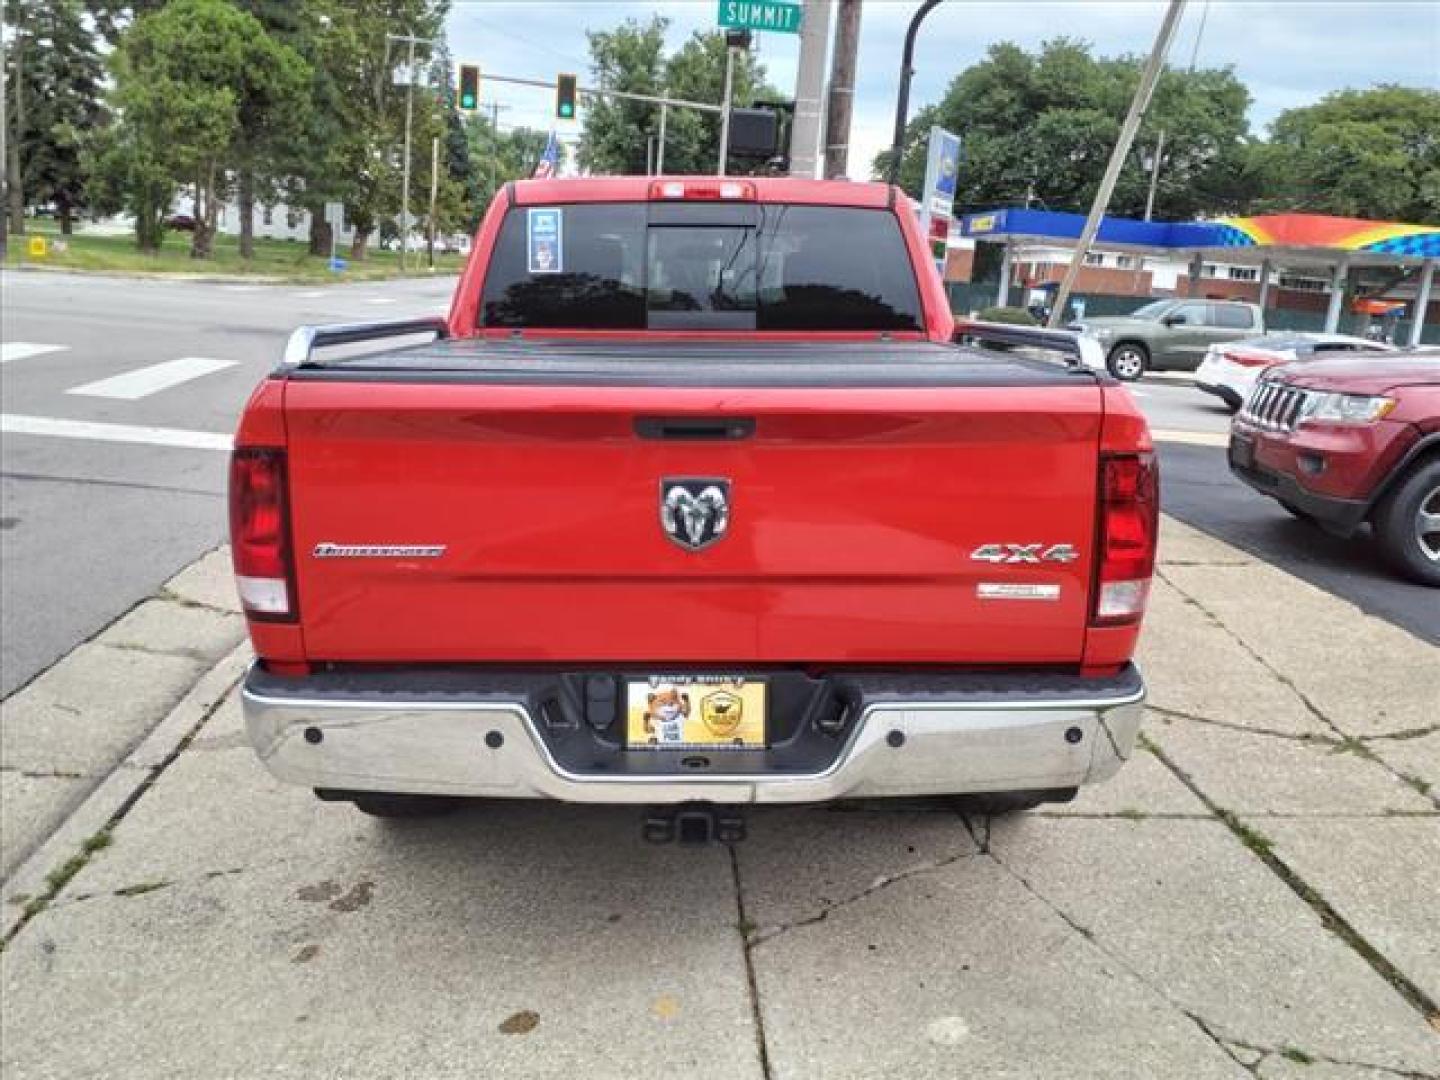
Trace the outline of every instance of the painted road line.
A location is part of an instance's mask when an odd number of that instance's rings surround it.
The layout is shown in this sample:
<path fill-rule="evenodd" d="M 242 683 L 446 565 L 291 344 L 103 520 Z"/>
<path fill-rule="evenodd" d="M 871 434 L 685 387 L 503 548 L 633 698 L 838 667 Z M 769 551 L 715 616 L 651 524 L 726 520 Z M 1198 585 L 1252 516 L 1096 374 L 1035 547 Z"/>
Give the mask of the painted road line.
<path fill-rule="evenodd" d="M 65 351 L 69 347 L 63 345 L 21 342 L 0 342 L 0 364 L 7 363 L 13 360 L 21 360 L 54 352 Z"/>
<path fill-rule="evenodd" d="M 124 400 L 137 400 L 195 379 L 235 366 L 237 362 L 206 357 L 183 357 L 141 368 L 69 389 L 66 394 Z"/>
<path fill-rule="evenodd" d="M 1229 445 L 1229 433 L 1157 429 L 1152 431 L 1152 438 L 1156 441 L 1225 448 Z"/>
<path fill-rule="evenodd" d="M 324 290 L 309 290 L 293 293 L 293 297 L 297 299 L 314 299 L 321 298 L 327 295 Z"/>
<path fill-rule="evenodd" d="M 396 297 L 370 297 L 365 300 L 366 303 L 374 305 L 377 304 L 392 304 L 398 302 Z"/>
<path fill-rule="evenodd" d="M 13 414 L 0 414 L 0 433 L 6 434 L 56 437 L 94 441 L 208 450 L 230 450 L 232 443 L 231 435 L 200 431 L 94 422 Z"/>

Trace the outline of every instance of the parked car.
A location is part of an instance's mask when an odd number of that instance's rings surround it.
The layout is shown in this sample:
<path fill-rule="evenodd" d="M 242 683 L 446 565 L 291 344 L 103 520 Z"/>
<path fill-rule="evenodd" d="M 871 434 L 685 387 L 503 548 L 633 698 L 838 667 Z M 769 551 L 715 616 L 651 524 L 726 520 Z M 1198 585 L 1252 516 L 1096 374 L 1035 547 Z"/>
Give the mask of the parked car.
<path fill-rule="evenodd" d="M 175 231 L 194 232 L 196 223 L 192 215 L 186 214 L 175 214 L 163 219 L 164 228 Z"/>
<path fill-rule="evenodd" d="M 1440 357 L 1417 352 L 1378 357 L 1352 356 L 1271 368 L 1233 422 L 1228 454 L 1231 470 L 1253 488 L 1276 499 L 1294 516 L 1315 522 L 1337 535 L 1348 537 L 1368 521 L 1387 560 L 1403 574 L 1420 583 L 1440 588 Z"/>
<path fill-rule="evenodd" d="M 1237 341 L 1264 333 L 1264 317 L 1258 305 L 1244 302 L 1189 299 L 1157 300 L 1124 317 L 1096 317 L 1070 324 L 1073 328 L 1097 339 L 1105 349 L 1109 373 L 1125 381 L 1137 380 L 1148 370 L 1193 370 L 1198 367 L 1207 349 L 1213 344 Z"/>
<path fill-rule="evenodd" d="M 383 817 L 444 809 L 460 796 L 644 804 L 647 838 L 739 838 L 743 804 L 909 795 L 972 795 L 991 813 L 1061 799 L 1115 772 L 1132 752 L 1145 688 L 1132 661 L 1155 556 L 1159 484 L 1150 434 L 1128 391 L 1107 377 L 1020 354 L 964 347 L 924 238 L 899 192 L 888 185 L 770 178 L 604 177 L 513 182 L 491 203 L 447 318 L 300 329 L 243 411 L 229 485 L 235 570 L 257 658 L 242 688 L 249 741 L 274 775 Z M 396 341 L 425 330 L 437 340 L 363 355 L 317 355 L 325 344 Z M 995 332 L 1071 347 L 1072 336 L 1010 326 Z"/>
<path fill-rule="evenodd" d="M 1395 351 L 1395 347 L 1383 342 L 1353 336 L 1322 333 L 1292 333 L 1252 338 L 1229 344 L 1217 344 L 1210 347 L 1196 372 L 1195 385 L 1201 390 L 1220 398 L 1233 412 L 1238 410 L 1250 396 L 1260 375 L 1271 367 L 1281 364 L 1303 362 L 1343 354 L 1365 354 L 1376 355 Z"/>

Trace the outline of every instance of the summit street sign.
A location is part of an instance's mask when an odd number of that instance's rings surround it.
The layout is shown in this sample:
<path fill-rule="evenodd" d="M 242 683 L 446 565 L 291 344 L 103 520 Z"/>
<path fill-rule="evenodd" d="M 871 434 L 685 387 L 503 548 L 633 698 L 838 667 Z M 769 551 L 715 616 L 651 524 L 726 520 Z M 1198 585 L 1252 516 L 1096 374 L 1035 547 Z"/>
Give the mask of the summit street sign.
<path fill-rule="evenodd" d="M 801 25 L 802 10 L 800 4 L 773 0 L 719 0 L 718 23 L 720 27 L 791 33 L 798 33 Z"/>

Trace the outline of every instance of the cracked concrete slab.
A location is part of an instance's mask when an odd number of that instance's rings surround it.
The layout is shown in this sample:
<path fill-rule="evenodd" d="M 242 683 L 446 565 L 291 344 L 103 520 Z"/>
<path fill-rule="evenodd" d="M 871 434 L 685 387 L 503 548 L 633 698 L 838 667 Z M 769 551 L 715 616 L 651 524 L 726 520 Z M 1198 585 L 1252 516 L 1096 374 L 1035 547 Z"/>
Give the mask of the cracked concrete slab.
<path fill-rule="evenodd" d="M 1209 797 L 1225 809 L 1238 814 L 1373 815 L 1396 812 L 1434 812 L 1435 806 L 1383 766 L 1356 749 L 1340 750 L 1336 743 L 1274 737 L 1182 719 L 1152 715 L 1144 733 Z"/>
<path fill-rule="evenodd" d="M 200 662 L 187 657 L 89 643 L 81 646 L 30 684 L 0 704 L 0 763 L 6 767 L 39 772 L 55 771 L 100 776 L 109 770 L 123 755 L 189 689 L 204 668 Z"/>
<path fill-rule="evenodd" d="M 1367 742 L 1369 750 L 1397 772 L 1416 781 L 1425 788 L 1428 798 L 1440 806 L 1440 730 L 1435 733 L 1414 739 L 1378 739 Z"/>
<path fill-rule="evenodd" d="M 1316 1056 L 1414 1072 L 1440 1072 L 1440 1038 L 1421 1016 L 1347 944 L 1323 926 L 1317 914 L 1217 821 L 1183 820 L 1114 821 L 1053 819 L 996 823 L 990 849 L 1006 865 L 1092 935 L 1097 946 L 1179 1008 L 1199 1016 L 1219 1038 L 1266 1048 L 1302 1047 Z"/>
<path fill-rule="evenodd" d="M 166 583 L 162 590 L 162 595 L 221 611 L 239 613 L 241 609 L 235 586 L 234 575 L 229 547 L 224 545 L 188 566 Z"/>
<path fill-rule="evenodd" d="M 843 808 L 764 808 L 750 815 L 749 826 L 754 842 L 737 847 L 738 864 L 744 883 L 745 910 L 755 932 L 765 935 L 781 927 L 814 918 L 833 906 L 847 904 L 886 881 L 977 854 L 978 849 L 952 805 L 944 800 L 905 802 L 874 800 Z"/>
<path fill-rule="evenodd" d="M 1209 566 L 1242 565 L 1255 562 L 1255 557 L 1244 551 L 1224 543 L 1163 513 L 1160 519 L 1160 531 L 1157 559 L 1161 565 L 1200 565 Z"/>
<path fill-rule="evenodd" d="M 1328 720 L 1348 735 L 1374 735 L 1433 725 L 1440 712 L 1440 649 L 1266 563 L 1239 567 L 1205 568 L 1177 566 L 1162 570 L 1169 582 L 1191 598 L 1203 593 L 1203 607 L 1252 650 L 1263 652 L 1266 664 L 1320 709 Z"/>
<path fill-rule="evenodd" d="M 0 771 L 0 879 L 7 877 L 32 848 L 34 837 L 45 835 L 57 827 L 84 796 L 90 785 L 88 778 L 33 776 L 15 771 Z"/>
<path fill-rule="evenodd" d="M 1395 1072 L 1367 1067 L 1313 1060 L 1300 1048 L 1290 1048 L 1293 1056 L 1288 1058 L 1280 1054 L 1269 1055 L 1260 1062 L 1255 1074 L 1263 1080 L 1396 1080 L 1397 1076 Z"/>
<path fill-rule="evenodd" d="M 1202 715 L 1243 726 L 1259 726 L 1296 734 L 1334 734 L 1310 712 L 1291 689 L 1278 680 L 1241 644 L 1222 631 L 1208 615 L 1158 576 L 1152 584 L 1149 614 L 1140 641 L 1138 659 L 1147 679 L 1150 706 L 1179 712 Z"/>
<path fill-rule="evenodd" d="M 775 1080 L 979 1076 L 1043 1076 L 1137 1078 L 1184 1074 L 1187 1078 L 1246 1076 L 1193 1022 L 1108 959 L 990 859 L 976 855 L 906 878 L 835 910 L 826 921 L 801 926 L 752 947 L 752 958 L 760 991 L 772 1076 Z M 817 902 L 833 888 L 824 874 L 800 863 L 784 871 L 792 888 Z M 746 859 L 741 877 L 747 898 L 779 864 Z"/>
<path fill-rule="evenodd" d="M 1113 778 L 1101 783 L 1082 787 L 1073 802 L 1046 804 L 1037 812 L 1042 815 L 1097 815 L 1131 817 L 1186 815 L 1209 816 L 1209 809 L 1151 753 L 1137 746 L 1130 759 Z M 1142 731 L 1149 731 L 1158 722 L 1155 713 L 1149 712 L 1142 726 Z"/>
<path fill-rule="evenodd" d="M 1312 886 L 1343 918 L 1433 1000 L 1440 1001 L 1440 860 L 1440 817 L 1367 820 L 1270 820 L 1253 822 L 1274 843 L 1275 854 Z"/>
<path fill-rule="evenodd" d="M 293 798 L 273 798 L 264 813 L 197 815 L 192 788 L 136 805 L 111 848 L 99 853 L 55 906 L 37 916 L 1 955 L 4 1017 L 3 1072 L 14 1080 L 102 1073 L 136 1078 L 184 1075 L 427 1076 L 624 1077 L 674 1075 L 741 1079 L 761 1076 L 728 857 L 724 851 L 649 847 L 640 841 L 634 811 L 521 804 L 487 804 L 442 821 L 385 825 L 334 805 L 299 814 Z M 250 838 L 214 850 L 215 839 L 241 830 L 271 842 L 269 863 L 224 867 L 237 853 L 260 850 Z M 190 875 L 168 884 L 177 848 L 187 852 Z M 227 754 L 181 755 L 211 763 Z M 161 853 L 150 841 L 169 833 Z"/>
<path fill-rule="evenodd" d="M 244 635 L 245 627 L 240 615 L 162 599 L 155 599 L 141 603 L 95 638 L 97 643 L 115 647 L 173 654 L 203 661 L 215 660 L 235 647 Z"/>

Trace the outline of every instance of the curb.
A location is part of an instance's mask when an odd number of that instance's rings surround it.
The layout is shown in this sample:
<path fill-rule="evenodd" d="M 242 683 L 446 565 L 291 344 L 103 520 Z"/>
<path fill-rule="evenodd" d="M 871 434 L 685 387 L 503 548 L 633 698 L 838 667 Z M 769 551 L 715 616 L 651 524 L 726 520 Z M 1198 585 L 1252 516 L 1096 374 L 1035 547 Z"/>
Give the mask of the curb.
<path fill-rule="evenodd" d="M 63 890 L 68 876 L 54 886 L 48 878 L 93 849 L 92 839 L 107 832 L 119 820 L 177 756 L 192 735 L 204 724 L 238 683 L 251 659 L 248 638 L 206 671 L 172 709 L 59 826 L 11 873 L 0 892 L 0 939 L 6 942 Z"/>

